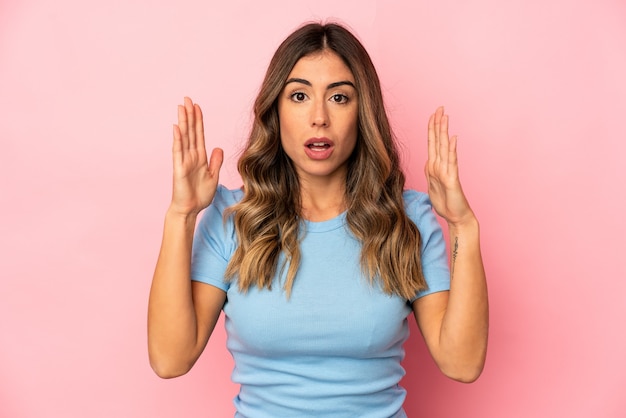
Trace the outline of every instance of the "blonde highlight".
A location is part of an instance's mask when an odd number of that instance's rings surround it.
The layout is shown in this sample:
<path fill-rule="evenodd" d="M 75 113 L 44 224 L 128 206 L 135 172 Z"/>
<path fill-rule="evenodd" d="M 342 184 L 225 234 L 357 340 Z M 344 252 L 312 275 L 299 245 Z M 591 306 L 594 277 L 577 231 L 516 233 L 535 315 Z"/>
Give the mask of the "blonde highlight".
<path fill-rule="evenodd" d="M 233 216 L 238 245 L 226 271 L 227 278 L 233 280 L 236 276 L 239 289 L 244 292 L 253 286 L 270 289 L 277 274 L 284 278 L 283 287 L 289 298 L 301 258 L 299 243 L 303 234 L 299 182 L 294 166 L 281 148 L 277 100 L 290 71 L 300 58 L 328 49 L 340 56 L 353 73 L 359 97 L 359 133 L 355 150 L 349 161 L 346 183 L 346 222 L 351 232 L 362 244 L 360 264 L 363 272 L 372 284 L 377 280 L 384 292 L 410 299 L 426 287 L 421 268 L 419 231 L 404 211 L 403 195 L 405 178 L 402 172 L 393 134 L 385 111 L 379 79 L 369 56 L 361 44 L 348 30 L 337 24 L 320 24 L 312 23 L 302 27 L 290 35 L 278 48 L 271 61 L 254 106 L 254 121 L 247 145 L 238 162 L 244 193 L 242 200 L 228 209 L 224 216 Z"/>

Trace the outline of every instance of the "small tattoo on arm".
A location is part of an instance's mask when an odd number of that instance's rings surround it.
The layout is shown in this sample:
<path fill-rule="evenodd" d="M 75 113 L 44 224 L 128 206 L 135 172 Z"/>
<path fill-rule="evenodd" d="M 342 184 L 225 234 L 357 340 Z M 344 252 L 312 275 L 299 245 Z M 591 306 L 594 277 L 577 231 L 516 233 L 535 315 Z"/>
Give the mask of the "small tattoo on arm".
<path fill-rule="evenodd" d="M 452 259 L 451 274 L 451 278 L 454 274 L 455 265 L 458 254 L 458 237 L 455 237 L 454 242 L 454 247 L 452 253 Z"/>

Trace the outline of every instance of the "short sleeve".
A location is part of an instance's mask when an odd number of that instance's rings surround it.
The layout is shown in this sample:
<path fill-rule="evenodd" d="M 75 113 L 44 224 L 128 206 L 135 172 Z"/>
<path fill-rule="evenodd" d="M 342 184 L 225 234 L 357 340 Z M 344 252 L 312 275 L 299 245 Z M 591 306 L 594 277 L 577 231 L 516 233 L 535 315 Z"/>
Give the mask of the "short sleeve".
<path fill-rule="evenodd" d="M 420 233 L 421 239 L 421 260 L 423 273 L 428 287 L 424 290 L 418 292 L 411 302 L 426 295 L 442 291 L 446 291 L 450 289 L 450 275 L 445 241 L 442 229 L 432 209 L 432 205 L 427 194 L 411 190 L 404 191 L 405 209 L 409 217 L 416 225 Z"/>
<path fill-rule="evenodd" d="M 236 248 L 236 238 L 232 216 L 224 220 L 224 210 L 239 201 L 243 193 L 239 190 L 233 191 L 219 185 L 212 203 L 206 208 L 196 228 L 193 241 L 191 265 L 191 280 L 206 283 L 227 291 L 230 283 L 225 280 L 225 272 L 230 259 Z"/>

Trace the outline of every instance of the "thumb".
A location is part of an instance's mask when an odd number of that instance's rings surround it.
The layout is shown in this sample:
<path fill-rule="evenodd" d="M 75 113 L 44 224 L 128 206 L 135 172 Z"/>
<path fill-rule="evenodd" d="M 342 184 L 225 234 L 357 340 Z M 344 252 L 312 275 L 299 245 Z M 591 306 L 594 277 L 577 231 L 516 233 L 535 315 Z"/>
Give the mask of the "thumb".
<path fill-rule="evenodd" d="M 209 162 L 208 170 L 211 177 L 219 177 L 219 172 L 223 162 L 223 150 L 220 148 L 214 148 L 212 151 Z"/>

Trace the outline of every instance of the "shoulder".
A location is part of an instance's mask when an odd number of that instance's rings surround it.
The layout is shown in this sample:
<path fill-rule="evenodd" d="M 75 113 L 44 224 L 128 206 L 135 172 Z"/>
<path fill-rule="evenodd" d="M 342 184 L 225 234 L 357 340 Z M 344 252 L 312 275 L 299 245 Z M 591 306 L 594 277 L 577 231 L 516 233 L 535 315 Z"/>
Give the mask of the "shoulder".
<path fill-rule="evenodd" d="M 427 193 L 426 193 L 408 189 L 403 192 L 404 208 L 410 219 L 419 226 L 425 221 L 435 219 L 435 217 L 430 199 Z"/>
<path fill-rule="evenodd" d="M 201 260 L 211 255 L 218 257 L 223 260 L 228 260 L 235 249 L 236 245 L 236 235 L 232 216 L 225 217 L 224 214 L 227 208 L 235 204 L 240 201 L 243 195 L 242 191 L 237 189 L 231 190 L 222 185 L 218 185 L 215 195 L 211 203 L 204 211 L 197 226 L 194 236 L 194 259 Z M 201 265 L 198 261 L 196 264 Z"/>
<path fill-rule="evenodd" d="M 433 210 L 431 201 L 427 193 L 411 190 L 406 190 L 403 192 L 404 204 L 406 214 L 417 227 L 423 239 L 427 241 L 434 235 L 441 235 L 441 226 L 434 211 Z"/>
<path fill-rule="evenodd" d="M 403 191 L 403 194 L 405 210 L 409 210 L 411 208 L 415 208 L 421 206 L 428 205 L 426 206 L 431 206 L 429 198 L 427 193 L 422 192 L 411 189 L 407 189 Z"/>
<path fill-rule="evenodd" d="M 199 225 L 199 230 L 210 230 L 220 226 L 230 227 L 232 222 L 231 216 L 227 219 L 224 218 L 224 213 L 227 208 L 239 202 L 243 196 L 243 191 L 240 189 L 230 189 L 220 184 L 217 187 L 215 195 L 210 205 L 204 210 Z"/>
<path fill-rule="evenodd" d="M 240 190 L 231 190 L 219 184 L 214 197 L 210 205 L 204 210 L 195 232 L 192 250 L 191 269 L 191 280 L 203 282 L 217 287 L 225 291 L 230 287 L 224 278 L 228 263 L 236 248 L 236 236 L 232 216 L 225 218 L 224 213 L 227 208 L 237 203 L 243 195 Z"/>
<path fill-rule="evenodd" d="M 234 189 L 230 189 L 220 184 L 217 187 L 216 193 L 212 202 L 210 206 L 217 210 L 218 212 L 223 213 L 225 209 L 237 203 L 242 199 L 243 195 L 243 190 L 240 188 Z"/>
<path fill-rule="evenodd" d="M 420 236 L 420 246 L 421 260 L 424 277 L 427 283 L 428 289 L 419 292 L 411 301 L 432 293 L 449 290 L 450 280 L 446 248 L 443 232 L 440 224 L 434 211 L 428 194 L 412 190 L 407 190 L 403 193 L 405 209 L 408 217 L 412 220 L 419 230 Z"/>

